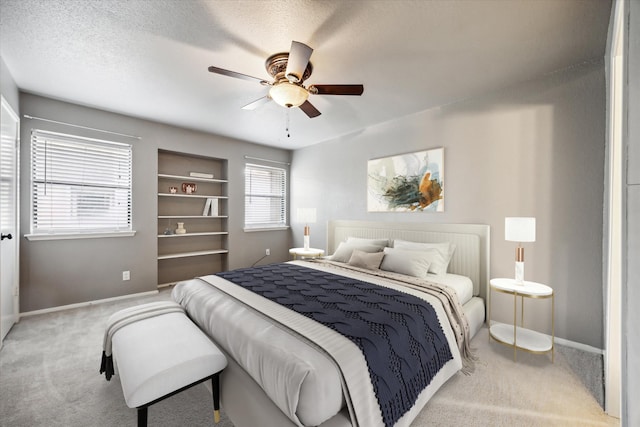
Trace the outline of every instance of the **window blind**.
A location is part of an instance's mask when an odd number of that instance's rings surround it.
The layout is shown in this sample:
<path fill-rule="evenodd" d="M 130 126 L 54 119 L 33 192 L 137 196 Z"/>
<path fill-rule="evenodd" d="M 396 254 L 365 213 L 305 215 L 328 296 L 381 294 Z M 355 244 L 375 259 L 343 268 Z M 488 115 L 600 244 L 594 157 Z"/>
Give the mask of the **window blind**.
<path fill-rule="evenodd" d="M 245 175 L 245 228 L 274 228 L 286 226 L 286 169 L 252 164 L 246 164 Z"/>
<path fill-rule="evenodd" d="M 78 233 L 131 231 L 132 227 L 131 215 L 132 197 L 132 146 L 128 144 L 87 138 L 33 129 L 31 136 L 32 184 L 32 201 L 31 230 L 32 234 Z"/>

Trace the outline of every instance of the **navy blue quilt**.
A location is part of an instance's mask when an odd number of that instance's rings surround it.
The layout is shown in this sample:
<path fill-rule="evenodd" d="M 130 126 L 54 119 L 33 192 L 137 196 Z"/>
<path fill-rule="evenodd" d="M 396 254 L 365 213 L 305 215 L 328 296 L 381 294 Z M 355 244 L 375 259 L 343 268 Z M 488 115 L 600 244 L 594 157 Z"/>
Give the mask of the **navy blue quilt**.
<path fill-rule="evenodd" d="M 453 357 L 434 309 L 429 303 L 415 296 L 362 281 L 309 268 L 286 263 L 222 272 L 217 275 L 314 320 L 342 334 L 358 346 L 364 355 L 385 426 L 393 426 L 414 404 L 418 396 L 444 364 Z"/>

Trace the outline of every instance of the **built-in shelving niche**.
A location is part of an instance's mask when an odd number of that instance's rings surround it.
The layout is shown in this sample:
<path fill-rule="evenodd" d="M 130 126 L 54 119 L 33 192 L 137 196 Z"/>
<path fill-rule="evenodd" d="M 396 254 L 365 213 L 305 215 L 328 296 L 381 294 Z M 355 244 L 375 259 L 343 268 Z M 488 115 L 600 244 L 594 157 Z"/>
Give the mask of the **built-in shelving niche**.
<path fill-rule="evenodd" d="M 160 286 L 171 284 L 179 281 L 226 270 L 228 265 L 228 206 L 227 183 L 227 160 L 200 156 L 163 150 L 158 150 L 158 183 L 157 200 L 158 206 L 157 229 L 158 251 L 158 281 Z M 218 206 L 218 214 L 213 216 L 210 210 L 205 216 L 204 210 L 208 199 L 215 200 Z M 178 222 L 184 223 L 186 234 L 175 234 Z M 189 194 L 183 190 L 183 184 L 195 184 L 195 190 Z M 189 175 L 193 172 L 211 174 L 213 178 L 194 177 Z M 171 187 L 175 187 L 175 193 L 171 193 Z"/>

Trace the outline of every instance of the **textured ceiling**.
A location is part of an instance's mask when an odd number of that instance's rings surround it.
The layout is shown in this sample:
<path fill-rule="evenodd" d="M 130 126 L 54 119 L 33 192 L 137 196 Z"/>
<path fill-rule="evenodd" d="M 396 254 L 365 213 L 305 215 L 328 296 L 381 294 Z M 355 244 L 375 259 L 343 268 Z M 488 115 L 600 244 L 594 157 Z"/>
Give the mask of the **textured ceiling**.
<path fill-rule="evenodd" d="M 368 126 L 478 95 L 604 56 L 611 3 L 606 0 L 329 1 L 95 0 L 0 0 L 0 53 L 17 84 L 24 91 L 120 113 L 292 150 L 362 130 Z M 309 100 L 323 114 L 311 120 L 297 108 L 289 110 L 290 138 L 285 131 L 288 110 L 271 102 L 251 112 L 240 108 L 267 93 L 267 88 L 257 83 L 209 73 L 206 68 L 211 65 L 268 80 L 263 61 L 272 53 L 289 51 L 291 40 L 301 41 L 314 49 L 311 59 L 314 69 L 306 84 L 365 84 L 362 97 L 312 95 Z"/>

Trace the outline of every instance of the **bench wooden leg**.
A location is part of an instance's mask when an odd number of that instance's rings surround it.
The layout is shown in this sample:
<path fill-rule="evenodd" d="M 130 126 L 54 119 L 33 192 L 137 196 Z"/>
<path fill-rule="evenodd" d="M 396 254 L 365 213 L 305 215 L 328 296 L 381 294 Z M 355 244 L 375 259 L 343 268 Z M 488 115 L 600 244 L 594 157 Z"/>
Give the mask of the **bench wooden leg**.
<path fill-rule="evenodd" d="M 142 407 L 138 408 L 137 412 L 138 416 L 138 427 L 147 427 L 147 419 L 148 409 L 145 405 L 145 407 Z"/>
<path fill-rule="evenodd" d="M 217 424 L 220 420 L 220 415 L 219 411 L 220 407 L 220 390 L 219 373 L 217 373 L 212 376 L 212 391 L 214 411 L 214 422 Z"/>

